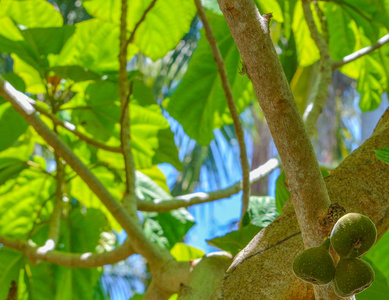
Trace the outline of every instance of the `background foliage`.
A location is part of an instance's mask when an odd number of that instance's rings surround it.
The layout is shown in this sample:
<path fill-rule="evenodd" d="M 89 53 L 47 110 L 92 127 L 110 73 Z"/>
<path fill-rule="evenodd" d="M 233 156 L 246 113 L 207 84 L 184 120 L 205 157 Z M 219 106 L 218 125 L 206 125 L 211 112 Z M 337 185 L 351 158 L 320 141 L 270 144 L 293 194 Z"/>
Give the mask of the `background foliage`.
<path fill-rule="evenodd" d="M 222 152 L 236 149 L 231 117 L 227 108 L 219 76 L 192 0 L 159 0 L 141 25 L 128 52 L 128 75 L 134 86 L 130 102 L 131 112 L 132 152 L 136 168 L 136 194 L 140 200 L 168 199 L 201 188 L 202 176 L 213 180 L 208 189 L 217 189 L 231 173 L 220 157 Z M 69 122 L 82 134 L 112 148 L 120 146 L 120 107 L 118 90 L 120 1 L 86 0 L 82 1 L 4 0 L 0 2 L 0 74 L 19 90 L 36 100 L 36 105 L 62 122 Z M 42 247 L 46 241 L 56 185 L 54 155 L 51 148 L 0 96 L 0 235 L 28 240 Z M 18 299 L 108 299 L 100 279 L 103 269 L 72 269 L 44 263 L 33 265 L 20 253 L 0 247 L 0 299 L 6 299 L 12 280 L 18 283 Z M 309 33 L 300 2 L 296 0 L 273 1 L 255 0 L 262 14 L 272 12 L 274 17 L 270 26 L 273 40 L 301 113 L 307 105 L 313 82 L 317 81 L 319 52 Z M 121 227 L 84 182 L 66 165 L 63 198 L 65 204 L 60 229 L 59 250 L 77 253 L 110 251 L 120 243 Z M 389 30 L 389 2 L 377 0 L 335 0 L 330 2 L 321 1 L 311 6 L 324 14 L 326 22 L 322 22 L 316 14 L 315 22 L 327 37 L 332 58 L 337 61 L 359 49 L 373 44 Z M 342 122 L 345 94 L 356 82 L 360 111 L 365 112 L 374 110 L 380 105 L 382 94 L 387 91 L 389 78 L 389 46 L 384 47 L 340 68 L 340 72 L 354 80 L 341 88 L 334 102 L 338 139 L 331 163 L 338 163 L 352 148 L 346 144 L 352 139 L 352 127 Z M 264 122 L 254 97 L 252 84 L 247 77 L 239 74 L 241 58 L 216 1 L 203 1 L 225 63 L 237 108 L 242 115 L 246 133 L 257 134 L 253 128 L 255 117 Z M 253 195 L 241 229 L 212 239 L 207 242 L 234 255 L 243 248 L 260 229 L 268 225 L 282 210 L 282 206 L 289 196 L 285 183 L 285 177 L 282 172 L 268 194 Z M 204 252 L 182 243 L 196 220 L 185 208 L 163 213 L 144 212 L 140 215 L 145 235 L 154 242 L 170 250 L 176 259 L 184 261 L 201 257 Z M 88 144 L 63 127 L 57 127 L 59 136 L 93 172 L 120 202 L 124 190 L 124 168 L 120 154 Z M 377 278 L 373 287 L 358 295 L 357 299 L 384 299 L 388 292 L 389 269 L 386 258 L 387 234 L 366 257 L 376 270 Z M 131 32 L 151 1 L 129 0 L 127 31 Z M 388 150 L 377 150 L 377 157 L 387 162 Z M 54 128 L 52 119 L 41 113 L 41 117 L 50 128 Z"/>

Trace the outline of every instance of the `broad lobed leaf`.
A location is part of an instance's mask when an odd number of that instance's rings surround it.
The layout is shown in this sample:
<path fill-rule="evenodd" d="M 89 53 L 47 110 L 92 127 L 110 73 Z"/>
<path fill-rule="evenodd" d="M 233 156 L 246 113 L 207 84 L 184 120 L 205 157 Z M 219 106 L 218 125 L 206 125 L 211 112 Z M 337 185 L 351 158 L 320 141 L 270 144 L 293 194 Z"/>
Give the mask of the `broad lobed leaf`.
<path fill-rule="evenodd" d="M 181 124 L 188 135 L 202 145 L 208 145 L 213 138 L 213 129 L 232 123 L 232 122 L 216 65 L 214 61 L 210 47 L 203 31 L 201 31 L 201 36 L 198 47 L 191 59 L 188 69 L 181 83 L 171 97 L 166 101 L 165 106 L 170 115 L 174 118 Z M 239 74 L 241 66 L 239 53 L 234 43 L 226 22 L 223 17 L 218 15 L 209 13 L 208 18 L 218 42 L 218 46 L 224 61 L 235 103 L 239 112 L 242 112 L 252 100 L 252 86 L 247 77 Z"/>

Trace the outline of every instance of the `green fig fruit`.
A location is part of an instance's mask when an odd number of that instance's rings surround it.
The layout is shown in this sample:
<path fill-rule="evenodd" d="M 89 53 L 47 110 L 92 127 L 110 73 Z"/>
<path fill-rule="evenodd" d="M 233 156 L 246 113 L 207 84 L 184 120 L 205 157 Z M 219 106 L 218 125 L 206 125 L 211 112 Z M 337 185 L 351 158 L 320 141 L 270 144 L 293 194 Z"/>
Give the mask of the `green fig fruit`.
<path fill-rule="evenodd" d="M 334 291 L 339 297 L 349 297 L 353 295 L 361 292 L 367 288 L 373 283 L 375 276 L 373 269 L 368 263 L 360 259 L 341 259 L 338 263 L 336 267 L 335 276 L 333 281 L 333 285 Z"/>
<path fill-rule="evenodd" d="M 330 244 L 328 239 L 321 246 L 317 247 L 313 247 L 305 250 L 298 255 L 296 257 L 293 263 L 293 271 L 296 276 L 301 279 L 310 283 L 317 285 L 321 285 L 329 283 L 334 277 L 335 271 L 335 265 L 332 257 L 328 250 Z"/>
<path fill-rule="evenodd" d="M 331 244 L 336 253 L 343 258 L 356 258 L 361 256 L 367 252 L 375 243 L 377 238 L 377 231 L 374 223 L 366 216 L 356 213 L 348 213 L 339 219 L 334 226 L 330 235 Z"/>

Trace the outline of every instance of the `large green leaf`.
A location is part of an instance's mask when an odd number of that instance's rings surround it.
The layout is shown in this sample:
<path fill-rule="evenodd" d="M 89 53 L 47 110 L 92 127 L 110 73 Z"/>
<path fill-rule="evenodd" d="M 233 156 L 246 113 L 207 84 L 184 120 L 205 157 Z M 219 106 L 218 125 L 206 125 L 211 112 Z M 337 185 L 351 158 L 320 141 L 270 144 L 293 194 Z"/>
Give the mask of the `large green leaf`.
<path fill-rule="evenodd" d="M 315 86 L 313 82 L 317 80 L 319 73 L 315 72 L 317 69 L 316 65 L 313 65 L 303 68 L 299 66 L 294 74 L 290 84 L 291 89 L 296 103 L 298 108 L 302 116 L 306 108 L 309 96 L 312 92 L 312 91 Z"/>
<path fill-rule="evenodd" d="M 95 252 L 96 248 L 99 244 L 101 237 L 101 233 L 105 231 L 110 231 L 109 223 L 106 217 L 100 210 L 91 208 L 85 212 L 82 210 L 74 210 L 71 214 L 69 220 L 71 225 L 70 230 L 70 237 L 71 251 L 76 253 Z"/>
<path fill-rule="evenodd" d="M 200 258 L 202 258 L 205 254 L 203 251 L 197 248 L 190 246 L 187 245 L 183 243 L 176 243 L 175 245 L 170 251 L 173 257 L 178 261 L 184 261 L 188 262 L 188 261 Z"/>
<path fill-rule="evenodd" d="M 28 129 L 25 134 L 23 134 L 13 146 L 8 148 L 0 153 L 0 158 L 15 159 L 17 159 L 23 161 L 27 161 L 33 153 L 34 151 L 34 144 L 35 142 L 33 137 L 37 135 L 36 134 L 35 132 L 32 128 L 28 128 Z"/>
<path fill-rule="evenodd" d="M 64 66 L 50 67 L 44 70 L 48 73 L 53 72 L 58 76 L 61 78 L 64 78 L 72 80 L 75 82 L 79 82 L 89 80 L 98 80 L 101 76 L 96 73 L 83 68 L 83 67 L 76 65 L 72 65 L 68 66 Z"/>
<path fill-rule="evenodd" d="M 24 237 L 29 233 L 36 218 L 36 214 L 46 200 L 48 200 L 53 191 L 52 186 L 54 181 L 52 177 L 46 174 L 26 169 L 15 179 L 8 180 L 7 182 L 0 187 L 0 234 L 15 237 Z M 48 215 L 47 207 L 46 209 L 42 211 L 40 217 L 42 218 Z"/>
<path fill-rule="evenodd" d="M 5 103 L 0 106 L 0 137 L 1 135 L 0 144 L 0 152 L 12 146 L 23 133 L 27 130 L 28 124 L 20 115 L 20 114 L 16 112 L 10 103 Z"/>
<path fill-rule="evenodd" d="M 56 62 L 56 58 L 66 43 L 73 34 L 75 30 L 75 26 L 70 26 L 46 28 L 32 28 L 23 30 L 19 32 L 18 28 L 10 27 L 8 19 L 0 19 L 0 52 L 4 52 L 11 53 L 14 59 L 14 72 L 24 79 L 28 92 L 35 93 L 46 93 L 43 81 L 44 77 L 51 71 L 50 66 Z M 16 40 L 10 40 L 7 35 L 8 29 L 12 30 L 13 34 L 22 36 Z M 79 66 L 78 72 L 89 73 Z M 94 80 L 100 77 L 93 76 Z"/>
<path fill-rule="evenodd" d="M 86 86 L 85 90 L 80 89 L 74 99 L 69 104 L 69 106 L 65 106 L 62 108 L 75 107 L 85 107 L 85 109 L 76 109 L 72 110 L 72 122 L 77 125 L 79 130 L 84 133 L 92 136 L 96 139 L 106 142 L 110 139 L 117 143 L 119 136 L 118 128 L 115 129 L 116 124 L 120 121 L 120 108 L 118 100 L 118 88 L 116 84 L 109 81 L 97 81 L 87 85 Z"/>
<path fill-rule="evenodd" d="M 382 148 L 375 150 L 374 150 L 378 159 L 384 162 L 389 165 L 389 146 Z"/>
<path fill-rule="evenodd" d="M 387 84 L 387 78 L 381 61 L 379 57 L 375 57 L 372 55 L 366 55 L 361 62 L 363 66 L 360 70 L 360 75 L 357 84 L 357 89 L 360 94 L 360 99 L 359 106 L 363 112 L 374 110 L 380 105 L 381 101 L 382 93 L 386 90 Z"/>
<path fill-rule="evenodd" d="M 229 252 L 233 255 L 235 255 L 243 249 L 252 239 L 262 228 L 254 225 L 250 224 L 238 230 L 229 233 L 224 236 L 215 238 L 211 240 L 207 240 L 207 243 L 212 246 L 214 246 L 222 250 Z"/>
<path fill-rule="evenodd" d="M 345 12 L 343 7 L 331 2 L 327 2 L 323 5 L 324 7 L 324 12 L 327 20 L 329 35 L 329 46 L 330 52 L 332 59 L 336 60 L 340 60 L 345 56 L 350 54 L 356 50 L 357 42 L 358 31 L 357 26 L 355 22 L 350 16 L 347 12 Z"/>
<path fill-rule="evenodd" d="M 21 77 L 20 77 L 16 74 L 13 72 L 9 73 L 7 73 L 0 76 L 4 79 L 4 80 L 9 82 L 13 87 L 19 91 L 24 93 L 26 88 L 26 86 L 24 82 Z M 1 95 L 0 98 L 1 100 Z M 1 101 L 0 103 L 1 105 Z"/>
<path fill-rule="evenodd" d="M 273 197 L 263 196 L 250 196 L 249 201 L 249 205 L 248 209 L 243 218 L 242 222 L 242 226 L 247 226 L 245 225 L 251 224 L 255 225 L 259 227 L 265 227 L 271 223 L 278 215 L 275 203 L 275 199 Z"/>
<path fill-rule="evenodd" d="M 7 16 L 11 17 L 15 22 L 22 25 L 30 28 L 35 27 L 59 27 L 63 25 L 63 20 L 60 12 L 55 9 L 48 1 L 42 0 L 27 0 L 23 1 L 5 0 L 0 1 L 0 17 Z"/>
<path fill-rule="evenodd" d="M 117 71 L 119 68 L 118 58 L 119 50 L 119 27 L 113 24 L 96 19 L 81 22 L 75 25 L 76 29 L 75 33 L 70 37 L 68 41 L 64 46 L 58 56 L 50 58 L 50 66 L 62 66 L 77 65 L 92 70 L 92 71 L 104 73 L 104 72 Z M 129 47 L 129 56 L 133 55 L 135 51 L 134 47 Z"/>
<path fill-rule="evenodd" d="M 170 99 L 165 104 L 169 114 L 181 124 L 188 135 L 202 145 L 208 145 L 213 138 L 213 129 L 232 123 L 232 121 L 222 87 L 220 77 L 209 46 L 205 36 L 204 31 L 202 31 L 198 47 L 195 52 L 190 62 L 188 69 L 182 81 Z M 238 111 L 242 112 L 252 99 L 250 92 L 244 93 L 246 91 L 251 91 L 251 84 L 247 77 L 239 74 L 240 62 L 240 56 L 229 30 L 226 22 L 222 16 L 209 13 L 208 17 L 218 43 L 219 48 L 223 58 L 234 98 Z"/>
<path fill-rule="evenodd" d="M 24 161 L 18 159 L 6 157 L 2 157 L 4 158 L 0 158 L 0 186 L 3 184 L 7 181 L 16 177 L 20 174 L 21 171 L 28 167 L 27 163 Z"/>
<path fill-rule="evenodd" d="M 12 52 L 16 50 L 14 49 L 18 49 L 19 45 L 17 42 L 23 41 L 24 38 L 21 33 L 20 30 L 10 17 L 4 16 L 0 16 L 0 36 L 7 39 L 1 39 L 2 43 L 0 43 L 0 51 L 5 52 Z M 5 41 L 8 41 L 9 44 L 6 44 Z"/>
<path fill-rule="evenodd" d="M 142 172 L 136 171 L 135 185 L 135 191 L 138 198 L 144 200 L 144 201 L 156 199 L 165 199 L 167 200 L 173 197 L 159 184 L 154 181 L 156 177 L 152 178 Z M 160 175 L 156 171 L 158 170 L 154 170 L 153 175 Z M 166 185 L 166 179 L 163 175 L 164 181 L 164 185 Z"/>
<path fill-rule="evenodd" d="M 37 61 L 37 60 L 30 62 L 25 61 L 26 55 L 23 60 L 17 54 L 11 54 L 14 63 L 13 68 L 14 72 L 23 80 L 26 86 L 26 92 L 34 94 L 45 94 L 46 90 L 43 78 L 43 74 L 41 71 L 41 67 Z"/>
<path fill-rule="evenodd" d="M 159 0 L 152 9 L 148 12 L 147 16 L 137 31 L 134 42 L 144 54 L 154 60 L 161 58 L 170 50 L 174 48 L 183 37 L 189 30 L 192 21 L 195 15 L 196 11 L 193 1 L 189 0 Z M 91 15 L 114 24 L 118 25 L 120 21 L 120 11 L 121 5 L 120 0 L 113 0 L 109 1 L 101 0 L 83 0 L 83 4 L 86 9 Z M 146 9 L 152 0 L 143 1 L 135 0 L 130 0 L 128 3 L 128 30 L 132 31 L 135 25 L 140 19 Z"/>
<path fill-rule="evenodd" d="M 383 1 L 379 0 L 359 0 L 355 1 L 349 0 L 337 0 L 337 4 L 341 6 L 344 11 L 344 13 L 349 15 L 353 19 L 354 19 L 361 31 L 371 42 L 375 42 L 378 38 L 378 27 L 382 25 L 382 21 L 388 25 L 388 20 L 386 19 L 388 12 L 382 4 Z"/>
<path fill-rule="evenodd" d="M 174 141 L 174 137 L 169 124 L 162 114 L 161 109 L 156 103 L 151 90 L 140 83 L 134 83 L 134 93 L 131 99 L 130 109 L 131 117 L 131 140 L 134 162 L 137 169 L 144 169 L 160 163 L 170 163 L 179 170 L 182 168 L 181 163 L 178 158 L 178 151 Z M 115 146 L 120 144 L 119 135 L 120 108 L 118 100 L 118 88 L 117 84 L 109 81 L 98 81 L 82 87 L 79 84 L 78 95 L 64 108 L 81 107 L 85 107 L 86 109 L 75 109 L 72 113 L 72 122 L 77 125 L 78 129 L 85 134 L 102 141 L 109 145 Z M 111 153 L 100 150 L 97 156 L 102 160 L 119 169 L 123 169 L 123 159 L 121 154 Z"/>
<path fill-rule="evenodd" d="M 66 43 L 70 37 L 74 34 L 76 27 L 74 26 L 67 25 L 62 27 L 38 28 L 32 28 L 21 31 L 22 34 L 26 43 L 39 54 L 40 57 L 45 56 L 49 54 L 59 54 Z"/>
<path fill-rule="evenodd" d="M 24 258 L 23 253 L 10 250 L 4 247 L 0 247 L 0 298 L 1 300 L 6 299 L 8 293 L 11 286 L 11 282 L 14 281 L 17 285 L 19 278 L 19 273 L 21 268 L 23 267 Z"/>
<path fill-rule="evenodd" d="M 94 289 L 98 282 L 101 272 L 94 268 L 81 269 L 73 268 L 66 268 L 46 263 L 42 263 L 36 266 L 29 266 L 30 270 L 29 274 L 26 274 L 27 285 L 31 299 L 38 299 L 79 300 L 83 299 L 90 300 L 94 300 Z M 77 253 L 95 252 L 96 248 L 99 243 L 100 235 L 102 231 L 107 229 L 107 221 L 105 217 L 99 210 L 89 209 L 85 212 L 78 209 L 71 212 L 68 222 L 62 222 L 59 244 L 60 250 Z M 39 245 L 43 245 L 47 238 L 48 226 L 43 226 L 32 239 Z"/>
<path fill-rule="evenodd" d="M 71 180 L 70 183 L 69 193 L 71 197 L 73 197 L 82 203 L 86 207 L 90 209 L 92 208 L 97 209 L 103 212 L 109 221 L 111 227 L 116 230 L 120 232 L 121 228 L 117 221 L 84 181 L 78 176 Z M 124 190 L 124 185 L 120 182 L 115 179 L 115 175 L 105 168 L 103 167 L 99 167 L 92 170 L 94 174 L 104 185 L 113 196 L 119 201 L 121 200 Z"/>
<path fill-rule="evenodd" d="M 328 22 L 330 38 L 330 49 L 332 56 L 335 60 L 339 60 L 344 56 L 353 52 L 363 47 L 369 46 L 376 43 L 377 39 L 386 33 L 389 26 L 389 5 L 388 1 L 372 0 L 348 1 L 350 0 L 341 0 L 322 4 Z M 348 64 L 341 68 L 342 73 L 350 77 L 357 79 L 361 76 L 360 71 L 365 68 L 365 59 L 363 58 Z M 352 37 L 352 32 L 354 32 L 355 38 Z M 380 62 L 381 59 L 374 58 Z"/>
<path fill-rule="evenodd" d="M 280 215 L 282 212 L 282 208 L 286 201 L 290 196 L 290 193 L 286 187 L 285 180 L 286 182 L 286 178 L 284 170 L 279 176 L 276 182 L 276 192 L 275 190 L 276 202 L 277 211 Z"/>
<path fill-rule="evenodd" d="M 151 167 L 146 169 L 140 169 L 139 172 L 140 172 L 148 177 L 148 179 L 152 180 L 154 184 L 156 184 L 161 188 L 164 190 L 162 191 L 170 195 L 170 190 L 166 182 L 166 178 L 164 174 L 158 167 L 158 166 L 155 165 Z M 149 185 L 149 190 L 153 189 L 153 191 L 154 191 L 158 190 L 158 194 L 161 195 L 160 198 L 161 198 L 167 195 L 165 194 L 162 195 L 161 191 L 156 187 Z M 136 173 L 138 177 L 138 172 L 136 172 Z"/>
<path fill-rule="evenodd" d="M 181 163 L 178 158 L 178 153 L 177 148 L 174 143 L 174 136 L 167 121 L 163 116 L 160 107 L 156 105 L 147 108 L 135 105 L 131 105 L 131 128 L 133 153 L 135 165 L 139 168 L 147 168 L 152 165 L 166 162 L 171 164 L 179 170 L 182 169 Z"/>
<path fill-rule="evenodd" d="M 37 58 L 36 54 L 33 50 L 29 48 L 27 44 L 24 40 L 24 38 L 20 30 L 17 26 L 12 20 L 11 18 L 7 17 L 0 17 L 0 52 L 9 54 L 13 53 L 18 55 L 24 58 L 28 63 L 36 65 Z"/>
<path fill-rule="evenodd" d="M 176 243 L 182 241 L 185 235 L 188 231 L 195 223 L 193 217 L 188 213 L 186 209 L 181 208 L 170 212 L 160 213 L 149 213 L 144 212 L 143 215 L 144 215 L 143 230 L 147 238 L 158 244 L 162 247 L 166 247 L 167 249 L 171 249 Z"/>
<path fill-rule="evenodd" d="M 292 26 L 297 48 L 299 64 L 303 67 L 311 65 L 320 59 L 319 51 L 313 39 L 311 38 L 310 31 L 306 22 L 303 11 L 301 2 L 298 2 L 295 6 L 293 21 Z"/>

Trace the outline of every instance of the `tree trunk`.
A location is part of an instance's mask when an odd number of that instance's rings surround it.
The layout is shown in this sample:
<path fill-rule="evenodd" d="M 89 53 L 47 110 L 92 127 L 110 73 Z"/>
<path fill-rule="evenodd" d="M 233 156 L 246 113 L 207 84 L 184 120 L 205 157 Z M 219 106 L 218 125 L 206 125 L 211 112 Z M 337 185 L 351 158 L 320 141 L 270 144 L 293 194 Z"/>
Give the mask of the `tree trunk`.
<path fill-rule="evenodd" d="M 296 255 L 304 249 L 301 235 L 292 204 L 289 200 L 285 205 L 283 214 L 277 218 L 274 222 L 260 232 L 234 259 L 211 299 L 267 299 L 271 300 L 300 299 L 314 299 L 314 294 L 312 286 L 301 281 L 292 274 L 292 263 Z M 389 145 L 389 108 L 379 122 L 373 134 L 369 139 L 342 162 L 325 180 L 332 203 L 338 203 L 346 208 L 347 212 L 357 212 L 369 216 L 377 226 L 379 239 L 389 229 L 389 203 L 386 198 L 389 193 L 389 166 L 377 159 L 374 150 Z"/>

